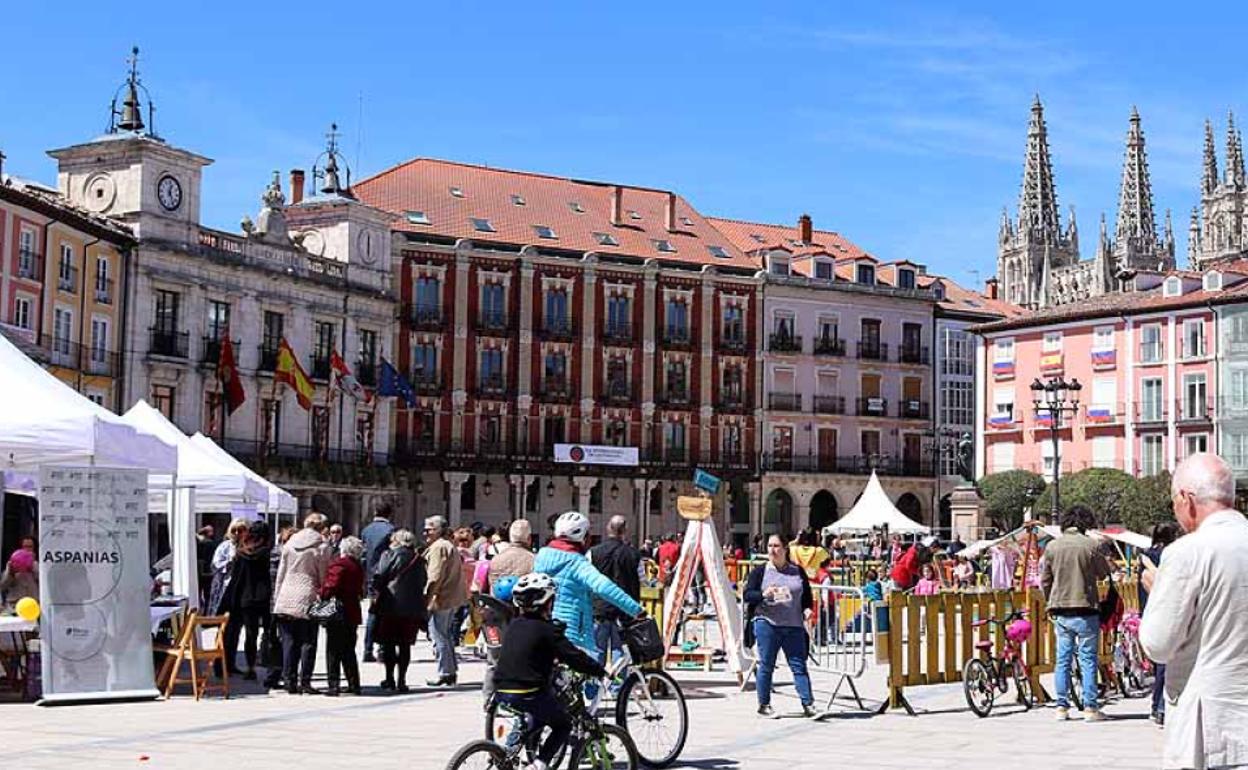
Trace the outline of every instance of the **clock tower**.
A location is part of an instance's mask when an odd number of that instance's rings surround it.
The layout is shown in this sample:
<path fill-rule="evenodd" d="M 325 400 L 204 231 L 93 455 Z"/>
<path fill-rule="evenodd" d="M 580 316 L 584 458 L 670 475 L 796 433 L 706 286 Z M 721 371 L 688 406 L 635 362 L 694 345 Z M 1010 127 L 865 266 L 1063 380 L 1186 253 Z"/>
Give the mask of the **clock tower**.
<path fill-rule="evenodd" d="M 92 212 L 117 219 L 131 226 L 138 237 L 193 242 L 200 218 L 202 168 L 213 162 L 208 158 L 170 145 L 155 132 L 153 103 L 138 74 L 138 49 L 134 48 L 130 57 L 128 78 L 118 89 L 110 105 L 108 129 L 104 135 L 85 143 L 50 151 L 49 155 L 58 161 L 58 189 L 69 201 Z"/>

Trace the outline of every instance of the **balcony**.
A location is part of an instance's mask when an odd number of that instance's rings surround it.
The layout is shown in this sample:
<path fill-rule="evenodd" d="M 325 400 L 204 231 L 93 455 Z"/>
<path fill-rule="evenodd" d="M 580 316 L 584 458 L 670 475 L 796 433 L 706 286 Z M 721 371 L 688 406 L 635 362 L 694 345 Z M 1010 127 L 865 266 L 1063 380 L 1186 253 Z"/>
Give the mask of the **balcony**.
<path fill-rule="evenodd" d="M 865 397 L 856 399 L 856 413 L 859 416 L 876 417 L 887 417 L 887 400 L 879 397 Z"/>
<path fill-rule="evenodd" d="M 845 339 L 821 336 L 814 339 L 813 353 L 818 356 L 844 357 L 846 354 L 846 344 Z"/>
<path fill-rule="evenodd" d="M 58 269 L 57 284 L 58 290 L 69 292 L 75 292 L 78 286 L 79 268 L 72 266 L 67 266 L 63 264 Z"/>
<path fill-rule="evenodd" d="M 904 364 L 925 365 L 930 365 L 930 350 L 927 346 L 907 345 L 903 345 L 900 349 L 900 362 Z"/>
<path fill-rule="evenodd" d="M 18 256 L 18 269 L 17 276 L 23 279 L 37 281 L 43 281 L 43 260 L 42 255 L 32 251 L 24 250 L 20 250 Z"/>
<path fill-rule="evenodd" d="M 383 467 L 388 465 L 391 458 L 387 452 L 368 451 L 364 449 L 281 443 L 252 439 L 233 439 L 227 438 L 223 446 L 228 452 L 251 466 L 272 466 L 277 459 L 297 464 L 304 463 Z"/>
<path fill-rule="evenodd" d="M 441 331 L 444 326 L 445 318 L 440 305 L 431 303 L 406 303 L 405 314 L 412 328 L 417 330 L 434 331 Z"/>
<path fill-rule="evenodd" d="M 276 367 L 278 355 L 278 343 L 267 343 L 258 346 L 259 356 L 258 371 L 273 372 Z"/>
<path fill-rule="evenodd" d="M 72 342 L 66 339 L 44 334 L 34 338 L 35 345 L 46 354 L 48 362 L 53 365 L 82 372 L 86 374 L 109 377 L 118 376 L 120 369 L 120 354 L 113 351 Z"/>
<path fill-rule="evenodd" d="M 609 321 L 604 324 L 603 333 L 603 339 L 605 344 L 631 346 L 635 339 L 632 324 L 626 321 Z"/>
<path fill-rule="evenodd" d="M 1208 353 L 1204 337 L 1194 338 L 1193 339 L 1185 338 L 1182 343 L 1182 349 L 1181 353 L 1183 359 L 1200 359 L 1206 357 Z"/>
<path fill-rule="evenodd" d="M 786 353 L 793 354 L 802 352 L 802 337 L 799 335 L 794 335 L 786 333 L 773 333 L 769 336 L 768 345 L 768 351 L 775 353 Z"/>
<path fill-rule="evenodd" d="M 217 335 L 203 335 L 201 342 L 201 349 L 200 364 L 215 366 L 219 363 L 221 348 L 221 338 Z M 239 349 L 242 340 L 232 340 L 232 344 L 235 351 Z"/>
<path fill-rule="evenodd" d="M 1162 426 L 1167 420 L 1167 415 L 1164 402 L 1158 401 L 1139 403 L 1135 405 L 1135 420 L 1136 424 Z"/>
<path fill-rule="evenodd" d="M 477 386 L 477 397 L 480 399 L 499 399 L 505 397 L 506 385 L 504 378 L 500 375 L 492 375 L 481 378 Z"/>
<path fill-rule="evenodd" d="M 721 353 L 733 355 L 744 355 L 747 351 L 748 345 L 744 335 L 739 332 L 737 334 L 721 336 L 717 343 L 717 347 Z"/>
<path fill-rule="evenodd" d="M 354 373 L 357 380 L 362 386 L 371 387 L 375 387 L 377 383 L 377 376 L 378 368 L 374 360 L 356 360 Z"/>
<path fill-rule="evenodd" d="M 545 319 L 538 333 L 539 338 L 546 341 L 571 341 L 574 336 L 574 331 L 569 319 L 557 317 L 553 318 Z"/>
<path fill-rule="evenodd" d="M 1085 429 L 1094 429 L 1098 427 L 1109 427 L 1120 426 L 1125 423 L 1125 405 L 1121 402 L 1116 403 L 1094 404 L 1087 404 L 1082 407 L 1082 413 L 1083 425 Z"/>
<path fill-rule="evenodd" d="M 904 399 L 899 403 L 898 416 L 902 419 L 918 419 L 925 420 L 930 419 L 930 406 L 929 402 L 913 399 Z"/>
<path fill-rule="evenodd" d="M 873 471 L 882 476 L 934 477 L 935 473 L 935 464 L 929 461 L 901 456 L 881 454 L 846 456 L 806 455 L 788 455 L 764 453 L 762 457 L 762 470 L 797 473 L 837 473 L 867 476 Z"/>
<path fill-rule="evenodd" d="M 816 395 L 813 399 L 813 412 L 817 414 L 842 415 L 845 414 L 845 407 L 846 401 L 845 397 L 832 395 Z"/>
<path fill-rule="evenodd" d="M 425 373 L 421 371 L 413 371 L 409 373 L 408 381 L 412 384 L 414 392 L 423 395 L 441 395 L 442 385 L 441 378 L 437 372 Z"/>
<path fill-rule="evenodd" d="M 313 354 L 310 360 L 310 367 L 308 371 L 309 377 L 314 380 L 325 381 L 329 381 L 331 372 L 330 358 L 328 353 Z"/>
<path fill-rule="evenodd" d="M 189 343 L 189 333 L 149 327 L 149 355 L 171 358 L 186 359 L 188 355 Z"/>
<path fill-rule="evenodd" d="M 510 320 L 502 311 L 483 311 L 478 314 L 476 329 L 479 334 L 486 335 L 504 335 L 509 333 L 513 327 Z"/>
<path fill-rule="evenodd" d="M 1213 419 L 1214 411 L 1213 398 L 1184 398 L 1176 401 L 1175 408 L 1176 422 L 1183 423 L 1208 423 Z"/>
<path fill-rule="evenodd" d="M 99 304 L 111 305 L 113 302 L 113 287 L 114 283 L 113 279 L 97 279 L 95 284 L 94 297 L 95 301 Z"/>
<path fill-rule="evenodd" d="M 543 381 L 539 386 L 537 393 L 539 400 L 547 402 L 560 403 L 570 403 L 573 398 L 572 391 L 569 384 L 566 380 L 558 379 L 549 379 Z"/>
<path fill-rule="evenodd" d="M 1160 342 L 1150 342 L 1148 343 L 1141 343 L 1139 347 L 1139 357 L 1138 362 L 1141 364 L 1155 364 L 1162 363 L 1164 359 L 1164 348 Z"/>
<path fill-rule="evenodd" d="M 692 339 L 688 325 L 669 324 L 663 328 L 662 344 L 667 348 L 674 349 L 687 349 L 692 347 Z"/>
<path fill-rule="evenodd" d="M 869 360 L 888 361 L 888 346 L 886 343 L 874 342 L 865 342 L 861 341 L 857 343 L 857 357 L 862 360 Z"/>
<path fill-rule="evenodd" d="M 1008 411 L 994 411 L 988 418 L 986 424 L 987 430 L 995 432 L 1006 431 L 1014 431 L 1021 430 L 1023 422 L 1021 414 L 1012 410 Z"/>
<path fill-rule="evenodd" d="M 716 411 L 724 413 L 744 413 L 748 411 L 743 395 L 739 393 L 722 395 L 714 405 Z"/>
<path fill-rule="evenodd" d="M 772 392 L 768 394 L 768 408 L 772 410 L 781 411 L 800 412 L 802 408 L 802 396 L 800 393 Z"/>

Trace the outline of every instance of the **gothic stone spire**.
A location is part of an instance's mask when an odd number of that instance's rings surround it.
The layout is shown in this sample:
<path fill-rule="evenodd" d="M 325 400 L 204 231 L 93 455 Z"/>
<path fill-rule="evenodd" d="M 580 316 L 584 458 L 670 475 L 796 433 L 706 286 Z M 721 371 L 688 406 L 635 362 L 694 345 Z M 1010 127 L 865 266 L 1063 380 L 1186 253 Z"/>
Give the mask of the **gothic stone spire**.
<path fill-rule="evenodd" d="M 1202 186 L 1202 192 L 1206 194 L 1212 194 L 1219 183 L 1216 154 L 1216 150 L 1212 125 L 1210 121 L 1206 120 L 1205 127 L 1205 135 L 1203 161 Z"/>
<path fill-rule="evenodd" d="M 1245 171 L 1241 137 L 1234 124 L 1233 112 L 1228 114 L 1228 118 L 1225 179 L 1226 184 L 1239 188 L 1245 185 Z"/>
<path fill-rule="evenodd" d="M 1133 107 L 1128 131 L 1120 191 L 1119 204 L 1115 235 L 1115 240 L 1123 242 L 1129 239 L 1140 239 L 1140 246 L 1155 243 L 1157 237 L 1152 194 L 1143 133 L 1141 129 L 1138 111 Z"/>
<path fill-rule="evenodd" d="M 1056 193 L 1042 104 L 1037 94 L 1031 109 L 1024 172 L 1019 207 L 1019 232 L 1037 242 L 1056 243 L 1060 238 L 1060 227 Z"/>

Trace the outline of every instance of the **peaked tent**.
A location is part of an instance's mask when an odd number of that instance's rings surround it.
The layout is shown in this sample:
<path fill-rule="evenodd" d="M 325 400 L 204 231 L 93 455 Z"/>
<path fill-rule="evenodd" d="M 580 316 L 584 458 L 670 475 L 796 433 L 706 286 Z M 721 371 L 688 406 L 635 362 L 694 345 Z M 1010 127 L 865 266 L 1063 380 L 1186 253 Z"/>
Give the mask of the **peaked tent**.
<path fill-rule="evenodd" d="M 858 501 L 847 515 L 824 528 L 825 533 L 864 532 L 887 527 L 890 533 L 905 534 L 925 534 L 930 532 L 930 528 L 914 521 L 898 510 L 888 498 L 874 470 L 864 491 Z"/>
<path fill-rule="evenodd" d="M 169 474 L 177 472 L 177 453 L 173 446 L 128 424 L 121 418 L 78 393 L 26 356 L 8 340 L 0 335 L 0 459 L 12 470 L 33 471 L 46 464 L 82 463 L 147 469 L 151 472 Z"/>
<path fill-rule="evenodd" d="M 220 459 L 224 463 L 231 464 L 258 482 L 266 486 L 268 490 L 268 501 L 267 512 L 278 514 L 298 514 L 298 502 L 294 496 L 236 459 L 209 437 L 197 432 L 189 438 L 194 444 L 209 454 Z"/>

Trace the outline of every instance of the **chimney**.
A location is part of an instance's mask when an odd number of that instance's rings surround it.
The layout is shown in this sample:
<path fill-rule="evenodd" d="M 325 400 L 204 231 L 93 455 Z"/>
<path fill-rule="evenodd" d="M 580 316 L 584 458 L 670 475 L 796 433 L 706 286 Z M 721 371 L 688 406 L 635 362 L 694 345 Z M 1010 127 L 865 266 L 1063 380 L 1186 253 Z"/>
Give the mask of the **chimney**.
<path fill-rule="evenodd" d="M 985 294 L 989 299 L 998 300 L 998 282 L 995 276 L 990 278 L 985 281 Z"/>
<path fill-rule="evenodd" d="M 290 177 L 291 197 L 290 201 L 291 205 L 299 204 L 303 199 L 305 183 L 305 172 L 301 169 L 292 169 L 290 172 Z"/>
<path fill-rule="evenodd" d="M 676 202 L 676 196 L 674 192 L 668 192 L 666 211 L 666 228 L 668 232 L 677 232 Z"/>
<path fill-rule="evenodd" d="M 611 196 L 611 224 L 618 226 L 623 223 L 623 205 L 622 201 L 623 191 L 622 186 L 616 185 L 612 187 Z"/>
<path fill-rule="evenodd" d="M 809 244 L 813 243 L 813 226 L 811 217 L 807 214 L 803 214 L 799 217 L 798 224 L 798 240 L 805 244 Z"/>

